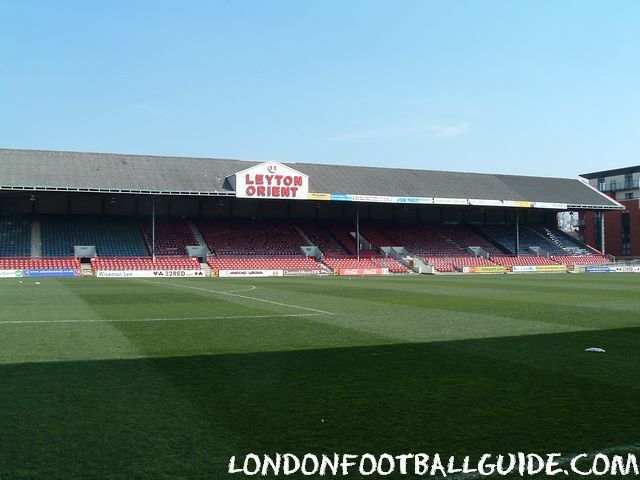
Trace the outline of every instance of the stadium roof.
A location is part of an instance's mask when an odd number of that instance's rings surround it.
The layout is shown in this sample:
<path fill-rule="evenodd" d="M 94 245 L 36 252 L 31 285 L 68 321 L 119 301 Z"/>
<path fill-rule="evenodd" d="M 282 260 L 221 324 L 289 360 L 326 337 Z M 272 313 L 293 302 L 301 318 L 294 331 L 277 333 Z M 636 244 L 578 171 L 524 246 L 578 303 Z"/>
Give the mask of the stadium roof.
<path fill-rule="evenodd" d="M 219 159 L 53 151 L 0 149 L 0 190 L 67 191 L 88 192 L 193 195 L 235 195 L 228 177 L 263 162 Z M 475 199 L 477 205 L 492 201 L 511 202 L 513 206 L 523 206 L 527 202 L 547 204 L 547 208 L 602 209 L 623 209 L 620 204 L 577 179 L 573 179 L 385 168 L 299 163 L 285 163 L 290 167 L 309 176 L 309 192 L 398 197 L 426 197 L 446 199 Z"/>
<path fill-rule="evenodd" d="M 582 177 L 587 179 L 602 178 L 612 176 L 624 175 L 624 174 L 640 172 L 640 165 L 636 165 L 638 166 L 633 166 L 614 169 L 583 174 L 579 175 Z"/>

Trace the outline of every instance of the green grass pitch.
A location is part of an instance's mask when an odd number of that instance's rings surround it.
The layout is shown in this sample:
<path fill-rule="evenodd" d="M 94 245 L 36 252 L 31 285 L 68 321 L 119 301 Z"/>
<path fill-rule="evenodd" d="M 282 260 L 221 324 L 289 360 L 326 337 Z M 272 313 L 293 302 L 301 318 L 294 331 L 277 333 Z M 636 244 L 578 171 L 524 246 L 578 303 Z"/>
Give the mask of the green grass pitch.
<path fill-rule="evenodd" d="M 116 280 L 78 279 L 0 280 L 0 479 L 225 479 L 229 456 L 251 453 L 377 453 L 440 452 L 449 456 L 521 451 L 573 453 L 635 448 L 640 444 L 640 275 L 558 275 L 445 277 L 216 279 Z M 585 347 L 605 347 L 606 354 L 585 353 Z"/>

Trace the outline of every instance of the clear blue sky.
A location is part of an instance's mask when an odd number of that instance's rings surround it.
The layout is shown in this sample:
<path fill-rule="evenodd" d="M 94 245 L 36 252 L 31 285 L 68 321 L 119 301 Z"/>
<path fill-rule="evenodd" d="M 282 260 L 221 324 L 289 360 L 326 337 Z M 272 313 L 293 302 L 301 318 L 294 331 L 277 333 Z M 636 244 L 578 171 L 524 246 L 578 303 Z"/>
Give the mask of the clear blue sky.
<path fill-rule="evenodd" d="M 640 163 L 640 0 L 364 1 L 347 0 L 129 1 L 0 0 L 0 147 L 137 153 L 382 166 L 575 177 L 580 173 Z"/>

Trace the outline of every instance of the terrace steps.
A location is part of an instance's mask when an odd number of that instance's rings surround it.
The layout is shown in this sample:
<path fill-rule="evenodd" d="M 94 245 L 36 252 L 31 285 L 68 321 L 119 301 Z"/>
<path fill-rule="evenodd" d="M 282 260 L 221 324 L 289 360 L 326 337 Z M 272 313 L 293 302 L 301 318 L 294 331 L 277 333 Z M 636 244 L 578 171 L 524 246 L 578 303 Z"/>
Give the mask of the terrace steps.
<path fill-rule="evenodd" d="M 42 258 L 42 228 L 40 220 L 34 219 L 31 223 L 31 258 Z"/>
<path fill-rule="evenodd" d="M 211 254 L 211 251 L 208 246 L 202 234 L 195 224 L 191 221 L 187 219 L 187 223 L 193 234 L 193 235 L 197 242 L 197 245 L 205 248 L 208 254 Z"/>

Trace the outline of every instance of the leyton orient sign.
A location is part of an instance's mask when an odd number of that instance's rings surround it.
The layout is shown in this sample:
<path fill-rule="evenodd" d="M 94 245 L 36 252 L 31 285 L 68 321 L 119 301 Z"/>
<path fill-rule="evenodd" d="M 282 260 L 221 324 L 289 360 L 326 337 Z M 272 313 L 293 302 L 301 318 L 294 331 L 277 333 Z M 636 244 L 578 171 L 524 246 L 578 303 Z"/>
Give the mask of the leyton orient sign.
<path fill-rule="evenodd" d="M 268 162 L 250 168 L 237 173 L 230 178 L 236 192 L 236 197 L 245 198 L 264 198 L 277 199 L 277 198 L 306 200 L 308 196 L 309 184 L 308 175 L 302 173 L 282 164 L 275 162 Z"/>

